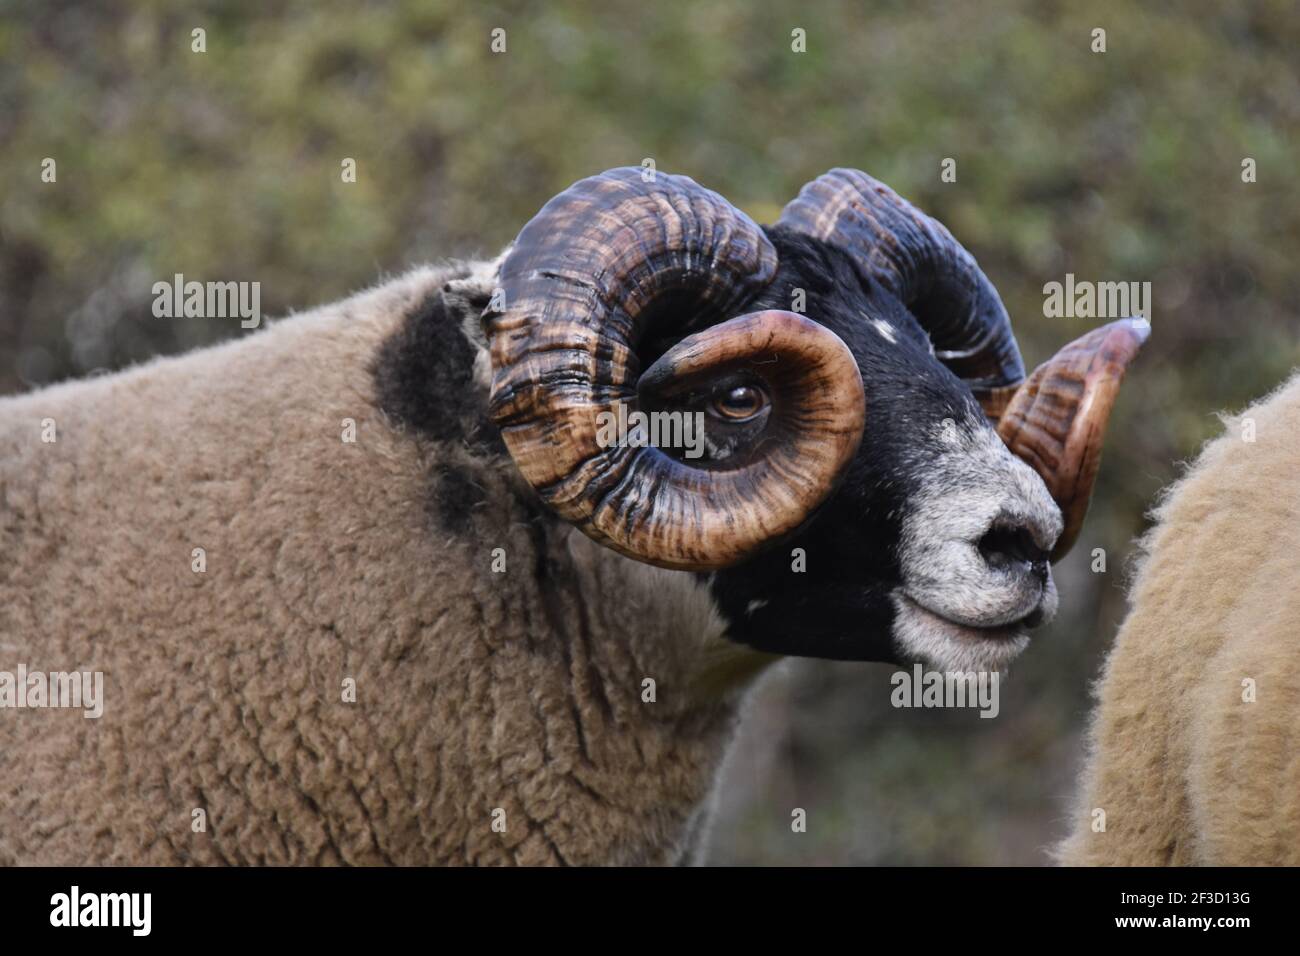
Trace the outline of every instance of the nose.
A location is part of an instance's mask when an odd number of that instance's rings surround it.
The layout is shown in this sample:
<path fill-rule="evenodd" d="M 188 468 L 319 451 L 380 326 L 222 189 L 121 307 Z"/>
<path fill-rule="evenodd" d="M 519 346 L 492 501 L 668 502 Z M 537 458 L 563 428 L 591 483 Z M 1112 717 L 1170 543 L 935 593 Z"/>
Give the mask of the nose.
<path fill-rule="evenodd" d="M 1030 574 L 1045 583 L 1049 573 L 1049 556 L 1055 535 L 1039 523 L 1026 518 L 1003 514 L 998 516 L 978 542 L 978 549 L 985 563 L 994 570 Z"/>

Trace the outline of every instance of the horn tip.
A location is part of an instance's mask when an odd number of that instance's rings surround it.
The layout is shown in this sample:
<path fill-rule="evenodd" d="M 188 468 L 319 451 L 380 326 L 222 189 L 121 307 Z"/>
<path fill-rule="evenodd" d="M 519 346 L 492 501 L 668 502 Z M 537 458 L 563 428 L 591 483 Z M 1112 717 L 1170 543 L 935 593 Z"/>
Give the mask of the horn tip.
<path fill-rule="evenodd" d="M 1150 336 L 1152 329 L 1152 325 L 1149 319 L 1142 316 L 1136 316 L 1121 320 L 1121 324 L 1127 328 L 1134 336 L 1137 340 L 1139 345 L 1144 344 Z"/>

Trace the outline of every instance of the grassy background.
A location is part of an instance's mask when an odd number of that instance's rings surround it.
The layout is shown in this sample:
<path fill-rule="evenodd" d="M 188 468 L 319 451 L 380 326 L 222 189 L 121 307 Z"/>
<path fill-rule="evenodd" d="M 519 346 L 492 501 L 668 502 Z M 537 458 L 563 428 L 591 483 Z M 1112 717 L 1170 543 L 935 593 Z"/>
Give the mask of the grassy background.
<path fill-rule="evenodd" d="M 943 220 L 974 253 L 1004 296 L 1031 366 L 1094 322 L 1043 318 L 1043 285 L 1073 272 L 1079 279 L 1153 282 L 1154 335 L 1119 404 L 1093 512 L 1079 545 L 1058 571 L 1064 607 L 1005 687 L 1000 718 L 890 709 L 886 666 L 790 662 L 763 685 L 722 785 L 711 859 L 720 862 L 1036 863 L 1065 824 L 1089 682 L 1122 614 L 1124 561 L 1154 494 L 1217 428 L 1215 410 L 1238 407 L 1282 380 L 1300 357 L 1298 162 L 1300 16 L 1292 0 L 1252 3 L 891 2 L 651 4 L 633 0 L 564 3 L 379 3 L 0 0 L 0 395 L 240 334 L 237 320 L 153 319 L 151 285 L 181 271 L 188 279 L 258 280 L 267 315 L 326 302 L 421 260 L 496 251 L 555 191 L 596 170 L 654 159 L 660 170 L 688 173 L 765 222 L 809 179 L 835 164 L 864 168 Z M 1088 551 L 1107 549 L 1108 573 L 1090 573 Z M 790 833 L 791 808 L 808 810 L 808 833 Z M 957 183 L 939 181 L 942 158 L 957 159 Z M 40 182 L 42 158 L 57 160 L 57 184 Z M 489 52 L 489 32 L 506 29 L 507 53 Z M 207 29 L 207 53 L 190 52 L 192 28 Z M 1107 53 L 1090 52 L 1092 28 L 1107 29 Z M 357 160 L 358 183 L 340 182 L 343 158 Z M 1241 182 L 1242 158 L 1257 160 L 1258 183 Z M 791 52 L 793 28 L 807 31 L 807 53 Z"/>

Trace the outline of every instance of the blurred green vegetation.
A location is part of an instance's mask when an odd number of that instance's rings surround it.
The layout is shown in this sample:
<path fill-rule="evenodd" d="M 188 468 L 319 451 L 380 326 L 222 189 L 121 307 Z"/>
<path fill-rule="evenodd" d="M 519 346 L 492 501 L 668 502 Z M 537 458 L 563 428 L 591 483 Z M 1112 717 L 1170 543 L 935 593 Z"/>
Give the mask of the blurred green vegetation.
<path fill-rule="evenodd" d="M 419 261 L 497 251 L 552 193 L 597 170 L 653 158 L 660 170 L 687 173 L 767 222 L 806 180 L 837 164 L 865 168 L 938 217 L 974 252 L 1005 298 L 1031 366 L 1096 320 L 1043 318 L 1043 284 L 1065 278 L 1153 282 L 1153 336 L 1119 404 L 1092 514 L 1078 548 L 1058 571 L 1064 609 L 1005 687 L 1000 718 L 890 709 L 887 667 L 794 662 L 764 685 L 722 786 L 711 859 L 721 862 L 1036 863 L 1065 824 L 1089 682 L 1124 610 L 1124 563 L 1155 493 L 1217 428 L 1216 410 L 1239 407 L 1281 381 L 1300 358 L 1296 253 L 1300 251 L 1299 82 L 1300 16 L 1293 0 L 1251 3 L 884 2 L 651 4 L 629 0 L 580 0 L 563 4 L 413 2 L 383 3 L 0 0 L 0 395 L 239 334 L 237 321 L 153 319 L 151 284 L 171 278 L 259 280 L 268 315 L 329 301 Z M 809 811 L 808 833 L 789 832 L 793 806 Z M 1108 572 L 1092 574 L 1088 552 L 1106 548 Z M 1258 183 L 1241 182 L 1242 158 L 1258 162 Z M 43 158 L 57 160 L 57 184 L 40 181 Z M 1107 52 L 1090 51 L 1092 28 L 1107 30 Z M 506 29 L 506 53 L 490 52 L 490 31 Z M 943 158 L 957 160 L 957 182 L 940 182 Z M 205 28 L 207 53 L 190 52 L 193 28 Z M 807 53 L 791 52 L 792 29 L 807 31 Z M 357 183 L 341 182 L 341 162 L 356 159 Z"/>

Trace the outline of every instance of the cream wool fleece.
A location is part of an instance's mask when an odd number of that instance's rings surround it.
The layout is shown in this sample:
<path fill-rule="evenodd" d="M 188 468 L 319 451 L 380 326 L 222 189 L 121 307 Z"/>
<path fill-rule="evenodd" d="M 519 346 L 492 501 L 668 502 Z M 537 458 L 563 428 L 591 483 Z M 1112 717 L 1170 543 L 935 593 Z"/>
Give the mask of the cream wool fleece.
<path fill-rule="evenodd" d="M 455 433 L 440 441 L 395 421 L 380 408 L 375 359 L 412 313 L 443 295 L 448 323 L 476 267 L 421 269 L 342 302 L 280 321 L 226 345 L 0 401 L 0 669 L 103 672 L 103 716 L 92 720 L 70 709 L 0 709 L 0 864 L 583 864 L 672 862 L 687 854 L 734 723 L 743 688 L 770 658 L 725 642 L 715 605 L 693 575 L 640 565 L 540 517 L 508 458 Z M 482 349 L 461 341 L 480 373 L 447 414 L 484 403 Z M 437 507 L 448 486 L 468 492 L 469 507 Z M 51 419 L 56 441 L 41 440 Z"/>
<path fill-rule="evenodd" d="M 1131 610 L 1104 667 L 1091 734 L 1091 751 L 1070 836 L 1060 849 L 1060 859 L 1067 864 L 1138 865 L 1300 865 L 1300 542 L 1300 376 L 1226 425 L 1225 434 L 1208 444 L 1186 476 L 1171 489 L 1156 513 L 1159 523 L 1143 543 L 1147 554 L 1134 585 Z M 1104 832 L 1094 828 L 1098 810 L 1104 811 Z M 1253 425 L 1254 442 L 1243 440 Z"/>

